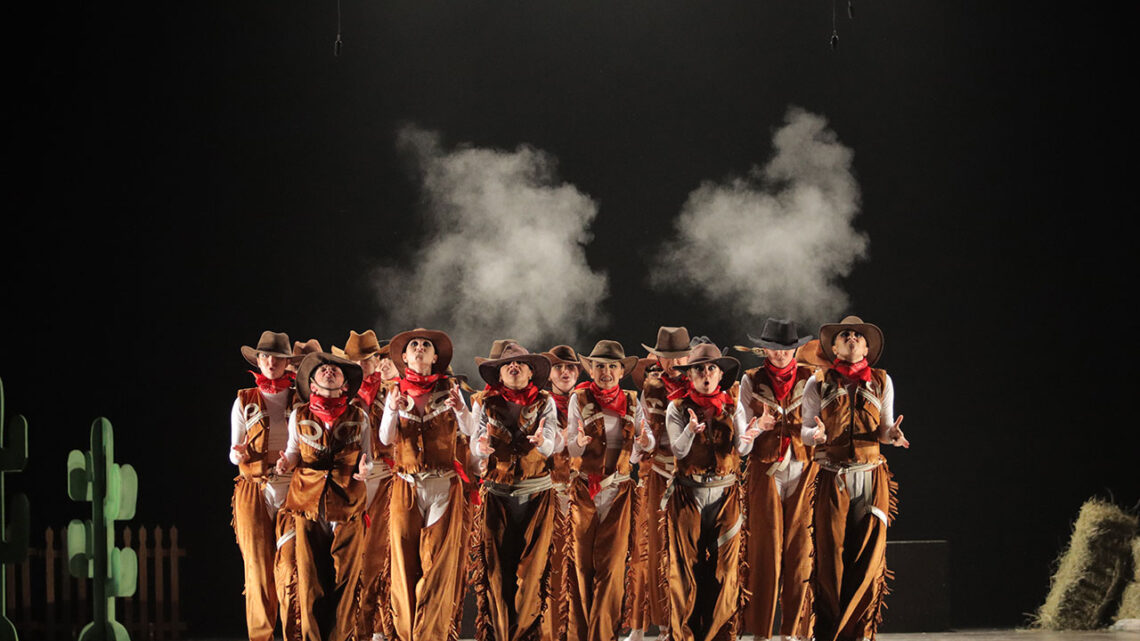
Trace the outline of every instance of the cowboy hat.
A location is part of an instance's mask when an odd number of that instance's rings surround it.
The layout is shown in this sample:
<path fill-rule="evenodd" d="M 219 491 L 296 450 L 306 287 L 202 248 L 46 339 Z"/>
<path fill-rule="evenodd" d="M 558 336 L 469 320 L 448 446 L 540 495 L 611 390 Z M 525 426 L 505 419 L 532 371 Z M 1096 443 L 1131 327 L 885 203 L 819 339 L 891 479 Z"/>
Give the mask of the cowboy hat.
<path fill-rule="evenodd" d="M 602 340 L 597 342 L 589 356 L 580 356 L 580 359 L 589 363 L 596 363 L 620 361 L 624 369 L 624 375 L 628 375 L 632 372 L 638 361 L 638 357 L 634 356 L 626 356 L 623 347 L 618 341 L 608 340 Z"/>
<path fill-rule="evenodd" d="M 374 331 L 370 329 L 362 333 L 357 333 L 352 329 L 343 349 L 333 346 L 333 353 L 353 361 L 361 361 L 376 355 L 382 355 L 386 353 L 385 347 L 389 344 L 388 340 L 379 341 Z"/>
<path fill-rule="evenodd" d="M 840 323 L 825 324 L 821 326 L 819 331 L 820 349 L 829 362 L 834 362 L 836 357 L 832 350 L 832 346 L 835 336 L 842 331 L 848 329 L 858 332 L 865 337 L 868 348 L 866 359 L 869 365 L 873 365 L 881 356 L 884 346 L 883 332 L 876 325 L 865 323 L 857 316 L 851 315 L 846 317 Z"/>
<path fill-rule="evenodd" d="M 676 369 L 686 371 L 694 366 L 710 363 L 717 365 L 723 372 L 720 384 L 722 390 L 728 389 L 735 383 L 740 367 L 740 363 L 736 358 L 729 356 L 723 356 L 720 349 L 714 343 L 703 343 L 695 347 L 690 354 L 688 362 L 684 365 L 675 365 Z"/>
<path fill-rule="evenodd" d="M 504 345 L 498 358 L 484 359 L 478 365 L 478 369 L 481 376 L 486 383 L 493 385 L 500 384 L 500 367 L 515 362 L 525 363 L 530 367 L 532 374 L 531 382 L 540 388 L 544 387 L 548 383 L 551 366 L 550 361 L 543 355 L 538 353 L 532 354 L 516 342 L 509 342 Z"/>
<path fill-rule="evenodd" d="M 289 346 L 290 342 L 287 333 L 265 330 L 261 335 L 256 347 L 241 346 L 241 353 L 248 362 L 257 368 L 257 354 L 263 353 L 283 359 L 293 360 L 293 355 Z"/>
<path fill-rule="evenodd" d="M 765 322 L 759 338 L 748 335 L 749 340 L 759 347 L 775 350 L 794 350 L 813 338 L 809 335 L 800 335 L 797 324 L 791 320 L 768 318 Z"/>
<path fill-rule="evenodd" d="M 576 351 L 571 347 L 567 345 L 557 345 L 542 353 L 550 362 L 552 367 L 559 364 L 574 365 L 579 369 L 581 375 L 588 374 Z"/>
<path fill-rule="evenodd" d="M 389 343 L 390 356 L 398 371 L 403 377 L 406 367 L 402 357 L 408 342 L 415 338 L 423 338 L 432 342 L 438 357 L 432 368 L 433 373 L 445 373 L 453 355 L 453 348 L 451 340 L 447 334 L 438 330 L 430 330 L 422 328 L 412 330 L 403 332 L 393 337 Z"/>
<path fill-rule="evenodd" d="M 320 343 L 317 339 L 310 339 L 303 343 L 298 341 L 294 341 L 292 349 L 292 353 L 298 362 L 306 355 L 310 353 L 324 351 Z"/>
<path fill-rule="evenodd" d="M 324 352 L 313 352 L 306 355 L 299 366 L 296 380 L 297 390 L 303 400 L 308 401 L 310 397 L 310 379 L 313 373 L 318 367 L 327 364 L 333 365 L 339 368 L 343 374 L 348 388 L 345 394 L 349 399 L 354 398 L 360 387 L 363 377 L 362 369 L 355 362 Z"/>
<path fill-rule="evenodd" d="M 474 359 L 477 366 L 489 360 L 498 359 L 507 345 L 513 343 L 517 344 L 519 342 L 515 339 L 508 338 L 506 339 L 497 339 L 493 341 L 489 354 L 489 358 L 475 357 Z"/>
<path fill-rule="evenodd" d="M 688 330 L 684 327 L 675 327 L 661 326 L 658 331 L 656 345 L 652 347 L 642 343 L 642 347 L 652 354 L 665 358 L 680 358 L 689 354 L 691 348 Z"/>
<path fill-rule="evenodd" d="M 644 383 L 651 368 L 655 367 L 662 372 L 663 370 L 657 358 L 640 358 L 631 375 L 632 380 L 638 391 L 644 389 Z"/>

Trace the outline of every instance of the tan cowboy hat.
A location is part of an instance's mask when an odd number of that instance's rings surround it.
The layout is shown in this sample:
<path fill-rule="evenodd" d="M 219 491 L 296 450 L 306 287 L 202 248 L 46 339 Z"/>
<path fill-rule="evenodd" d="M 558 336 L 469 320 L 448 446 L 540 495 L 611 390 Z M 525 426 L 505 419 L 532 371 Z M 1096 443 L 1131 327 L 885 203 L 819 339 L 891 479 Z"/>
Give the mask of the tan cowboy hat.
<path fill-rule="evenodd" d="M 389 343 L 390 357 L 402 377 L 405 373 L 406 365 L 401 357 L 405 350 L 407 343 L 414 338 L 424 338 L 431 341 L 438 356 L 437 361 L 433 364 L 432 373 L 445 373 L 453 355 L 453 347 L 450 337 L 443 331 L 418 328 L 413 330 L 403 332 L 393 337 Z"/>
<path fill-rule="evenodd" d="M 656 358 L 640 358 L 631 375 L 633 383 L 638 390 L 642 390 L 649 371 L 654 367 L 661 371 L 664 371 L 659 362 Z"/>
<path fill-rule="evenodd" d="M 580 375 L 589 375 L 579 356 L 573 348 L 568 345 L 557 345 L 542 354 L 550 361 L 552 367 L 559 364 L 576 365 L 580 371 Z"/>
<path fill-rule="evenodd" d="M 825 324 L 820 327 L 819 333 L 820 349 L 830 364 L 837 358 L 832 350 L 832 345 L 836 335 L 847 328 L 859 332 L 865 337 L 868 348 L 866 359 L 869 365 L 873 365 L 881 356 L 884 346 L 884 340 L 882 330 L 875 325 L 863 322 L 859 317 L 852 315 L 845 317 L 840 323 Z"/>
<path fill-rule="evenodd" d="M 608 340 L 602 340 L 597 342 L 589 356 L 580 356 L 580 359 L 589 363 L 597 363 L 619 361 L 622 363 L 624 370 L 624 375 L 630 375 L 637 364 L 638 357 L 634 356 L 626 356 L 623 347 L 618 341 Z"/>
<path fill-rule="evenodd" d="M 658 331 L 656 344 L 653 348 L 642 343 L 642 347 L 652 354 L 665 358 L 680 358 L 688 355 L 691 351 L 689 334 L 686 327 L 675 327 L 661 326 Z"/>
<path fill-rule="evenodd" d="M 820 343 L 819 339 L 812 339 L 797 349 L 795 356 L 797 362 L 817 368 L 822 369 L 827 369 L 832 366 L 832 362 L 827 360 L 820 348 Z"/>
<path fill-rule="evenodd" d="M 374 331 L 370 329 L 360 334 L 350 329 L 350 335 L 345 344 L 343 350 L 333 346 L 333 353 L 354 361 L 361 361 L 376 355 L 383 355 L 385 346 L 389 344 L 389 340 L 379 341 Z"/>
<path fill-rule="evenodd" d="M 296 340 L 293 344 L 292 353 L 298 362 L 306 355 L 310 353 L 325 351 L 317 339 L 310 339 L 303 343 Z"/>
<path fill-rule="evenodd" d="M 498 358 L 484 359 L 478 365 L 478 369 L 481 376 L 486 383 L 493 385 L 500 383 L 500 367 L 514 362 L 522 362 L 527 364 L 532 372 L 531 382 L 540 388 L 544 387 L 548 383 L 551 366 L 550 361 L 543 355 L 538 353 L 532 354 L 516 342 L 508 342 L 502 348 Z"/>
<path fill-rule="evenodd" d="M 489 358 L 475 357 L 474 359 L 477 366 L 489 360 L 498 359 L 501 355 L 506 345 L 519 342 L 515 339 L 508 338 L 506 339 L 498 339 L 493 341 L 489 354 Z"/>
<path fill-rule="evenodd" d="M 266 330 L 261 335 L 256 347 L 241 346 L 241 352 L 244 358 L 251 364 L 257 368 L 257 356 L 260 352 L 280 358 L 292 360 L 294 356 L 289 347 L 290 343 L 289 336 L 285 333 Z"/>
<path fill-rule="evenodd" d="M 702 343 L 693 348 L 688 361 L 685 365 L 676 365 L 676 369 L 684 371 L 695 366 L 710 363 L 716 364 L 723 372 L 720 384 L 721 390 L 727 390 L 735 383 L 740 369 L 740 363 L 736 358 L 729 356 L 723 356 L 719 348 L 714 343 Z"/>
<path fill-rule="evenodd" d="M 344 375 L 348 388 L 345 394 L 350 399 L 355 397 L 360 387 L 363 377 L 362 370 L 359 365 L 349 360 L 324 352 L 313 352 L 306 355 L 299 366 L 296 380 L 297 390 L 303 400 L 308 401 L 310 397 L 310 381 L 313 371 L 322 365 L 329 364 L 339 367 Z"/>

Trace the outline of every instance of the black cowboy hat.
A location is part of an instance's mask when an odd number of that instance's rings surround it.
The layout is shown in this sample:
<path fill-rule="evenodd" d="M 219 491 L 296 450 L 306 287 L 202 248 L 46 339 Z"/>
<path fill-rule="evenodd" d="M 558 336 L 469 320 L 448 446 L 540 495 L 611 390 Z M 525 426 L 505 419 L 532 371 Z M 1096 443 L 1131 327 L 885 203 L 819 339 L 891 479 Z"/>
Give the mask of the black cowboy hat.
<path fill-rule="evenodd" d="M 324 352 L 312 352 L 305 356 L 298 369 L 296 381 L 297 389 L 303 400 L 308 401 L 310 397 L 310 379 L 314 371 L 319 367 L 326 364 L 333 365 L 341 369 L 349 389 L 345 393 L 349 399 L 354 398 L 362 383 L 363 375 L 361 367 L 352 361 Z"/>

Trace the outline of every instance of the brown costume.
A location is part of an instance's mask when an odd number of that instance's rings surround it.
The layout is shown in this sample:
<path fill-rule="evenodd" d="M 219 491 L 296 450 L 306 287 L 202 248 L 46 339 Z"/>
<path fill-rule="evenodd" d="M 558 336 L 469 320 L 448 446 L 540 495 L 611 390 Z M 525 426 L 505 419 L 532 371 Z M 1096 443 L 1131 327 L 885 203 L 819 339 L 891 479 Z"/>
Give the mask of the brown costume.
<path fill-rule="evenodd" d="M 815 486 L 814 511 L 816 637 L 822 641 L 874 639 L 889 576 L 885 558 L 887 528 L 896 513 L 895 485 L 880 449 L 880 435 L 888 426 L 880 424 L 884 416 L 891 416 L 893 411 L 885 395 L 889 380 L 884 370 L 872 369 L 869 381 L 852 382 L 834 368 L 820 375 L 817 395 L 809 393 L 809 400 L 819 404 L 818 415 L 825 425 L 827 440 L 815 448 L 814 458 L 820 468 Z M 831 352 L 832 338 L 841 328 L 852 327 L 866 336 L 869 349 L 866 360 L 872 365 L 881 353 L 882 336 L 877 327 L 864 323 L 856 317 L 849 317 L 839 324 L 823 326 L 820 331 L 820 344 L 827 357 L 835 358 Z"/>

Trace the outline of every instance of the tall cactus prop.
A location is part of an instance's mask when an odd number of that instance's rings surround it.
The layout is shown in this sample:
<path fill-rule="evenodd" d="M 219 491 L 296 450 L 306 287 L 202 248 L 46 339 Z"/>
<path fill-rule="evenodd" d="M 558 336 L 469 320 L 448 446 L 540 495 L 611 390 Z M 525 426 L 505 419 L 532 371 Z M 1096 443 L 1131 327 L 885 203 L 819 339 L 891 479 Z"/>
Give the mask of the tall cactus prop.
<path fill-rule="evenodd" d="M 6 473 L 23 470 L 27 457 L 27 422 L 22 415 L 15 415 L 8 424 L 8 430 L 4 429 L 4 394 L 2 381 L 0 381 L 0 540 L 0 606 L 0 641 L 14 641 L 17 637 L 14 625 L 6 616 L 7 565 L 23 561 L 26 557 L 29 538 L 29 503 L 26 495 L 18 494 L 12 498 L 12 518 L 10 528 L 6 511 L 7 499 L 5 481 Z"/>
<path fill-rule="evenodd" d="M 77 578 L 93 578 L 93 621 L 83 628 L 77 641 L 129 641 L 128 631 L 115 620 L 114 598 L 133 595 L 136 589 L 138 564 L 135 550 L 114 548 L 114 521 L 134 518 L 137 494 L 137 476 L 132 466 L 114 463 L 112 426 L 106 418 L 99 418 L 94 421 L 91 431 L 91 450 L 87 452 L 71 451 L 68 458 L 68 494 L 72 500 L 92 502 L 92 519 L 87 521 L 72 520 L 68 525 L 67 542 L 70 573 Z"/>

